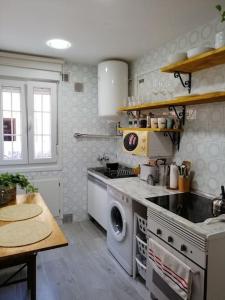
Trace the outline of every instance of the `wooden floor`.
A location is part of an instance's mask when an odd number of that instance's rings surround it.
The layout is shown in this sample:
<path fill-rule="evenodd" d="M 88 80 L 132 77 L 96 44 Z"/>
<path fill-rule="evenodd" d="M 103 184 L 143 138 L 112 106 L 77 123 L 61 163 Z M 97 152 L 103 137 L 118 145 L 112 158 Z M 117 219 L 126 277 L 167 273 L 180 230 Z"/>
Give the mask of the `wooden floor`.
<path fill-rule="evenodd" d="M 145 300 L 149 299 L 149 295 L 141 283 L 132 279 L 120 266 L 111 255 L 106 248 L 106 237 L 104 233 L 90 221 L 61 225 L 69 241 L 69 246 L 64 248 L 48 251 L 39 254 L 37 262 L 37 300 Z M 27 300 L 26 283 L 21 283 L 0 289 L 0 299 L 5 300 Z M 1 272 L 0 277 L 1 282 L 6 275 Z"/>

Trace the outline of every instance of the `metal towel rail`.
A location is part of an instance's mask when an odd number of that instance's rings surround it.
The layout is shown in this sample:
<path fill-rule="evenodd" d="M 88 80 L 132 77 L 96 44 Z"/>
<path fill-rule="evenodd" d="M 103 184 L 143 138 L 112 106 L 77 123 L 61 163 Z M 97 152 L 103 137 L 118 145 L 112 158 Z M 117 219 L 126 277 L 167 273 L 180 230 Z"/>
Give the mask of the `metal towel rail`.
<path fill-rule="evenodd" d="M 88 134 L 78 133 L 74 133 L 74 138 L 115 138 L 123 136 L 120 134 L 112 135 L 96 134 Z"/>

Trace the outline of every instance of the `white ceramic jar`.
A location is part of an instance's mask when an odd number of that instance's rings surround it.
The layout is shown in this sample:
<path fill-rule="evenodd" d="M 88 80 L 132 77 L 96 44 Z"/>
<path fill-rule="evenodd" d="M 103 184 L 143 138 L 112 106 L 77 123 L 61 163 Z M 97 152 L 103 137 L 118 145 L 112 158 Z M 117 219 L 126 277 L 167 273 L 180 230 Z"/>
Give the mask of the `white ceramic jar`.
<path fill-rule="evenodd" d="M 160 118 L 158 118 L 158 127 L 161 129 L 165 129 L 167 124 L 167 122 L 166 118 L 162 117 Z"/>
<path fill-rule="evenodd" d="M 151 118 L 151 128 L 158 128 L 158 118 Z"/>

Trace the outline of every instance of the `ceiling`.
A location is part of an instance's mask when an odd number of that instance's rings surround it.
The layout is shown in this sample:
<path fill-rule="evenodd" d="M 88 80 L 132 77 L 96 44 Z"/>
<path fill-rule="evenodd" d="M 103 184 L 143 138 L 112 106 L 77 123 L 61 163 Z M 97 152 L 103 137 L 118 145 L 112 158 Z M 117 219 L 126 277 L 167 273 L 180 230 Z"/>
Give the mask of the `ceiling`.
<path fill-rule="evenodd" d="M 49 56 L 60 57 L 66 60 L 80 63 L 95 64 L 101 60 L 108 58 L 118 58 L 130 61 L 146 53 L 151 49 L 159 46 L 168 41 L 193 29 L 198 26 L 208 22 L 218 15 L 214 7 L 219 1 L 213 0 L 93 0 L 0 0 L 0 49 L 4 50 Z M 72 48 L 65 50 L 56 50 L 48 48 L 45 44 L 47 40 L 53 38 L 62 38 L 68 40 L 72 43 Z"/>

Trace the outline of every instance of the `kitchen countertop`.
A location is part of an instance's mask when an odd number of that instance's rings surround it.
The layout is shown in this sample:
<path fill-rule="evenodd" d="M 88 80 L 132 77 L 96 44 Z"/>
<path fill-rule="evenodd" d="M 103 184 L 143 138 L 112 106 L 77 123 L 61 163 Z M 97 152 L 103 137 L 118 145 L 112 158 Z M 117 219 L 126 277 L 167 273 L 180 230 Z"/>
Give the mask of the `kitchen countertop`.
<path fill-rule="evenodd" d="M 193 223 L 165 209 L 145 199 L 148 197 L 162 196 L 167 195 L 179 193 L 179 191 L 170 190 L 165 187 L 161 186 L 152 186 L 141 180 L 137 177 L 122 178 L 116 179 L 109 179 L 106 177 L 97 174 L 98 173 L 88 169 L 88 174 L 89 174 L 101 180 L 111 187 L 114 188 L 129 197 L 130 197 L 145 206 L 150 207 L 155 210 L 167 216 L 173 220 L 178 222 L 189 230 L 191 230 L 203 236 L 208 239 L 213 239 L 221 237 L 221 235 L 225 237 L 225 222 L 219 222 L 208 224 L 208 225 L 203 222 L 201 223 Z"/>
<path fill-rule="evenodd" d="M 86 171 L 88 171 L 88 174 L 98 179 L 107 184 L 112 180 L 116 180 L 115 179 L 111 179 L 98 172 L 93 169 L 95 168 L 90 168 Z"/>

